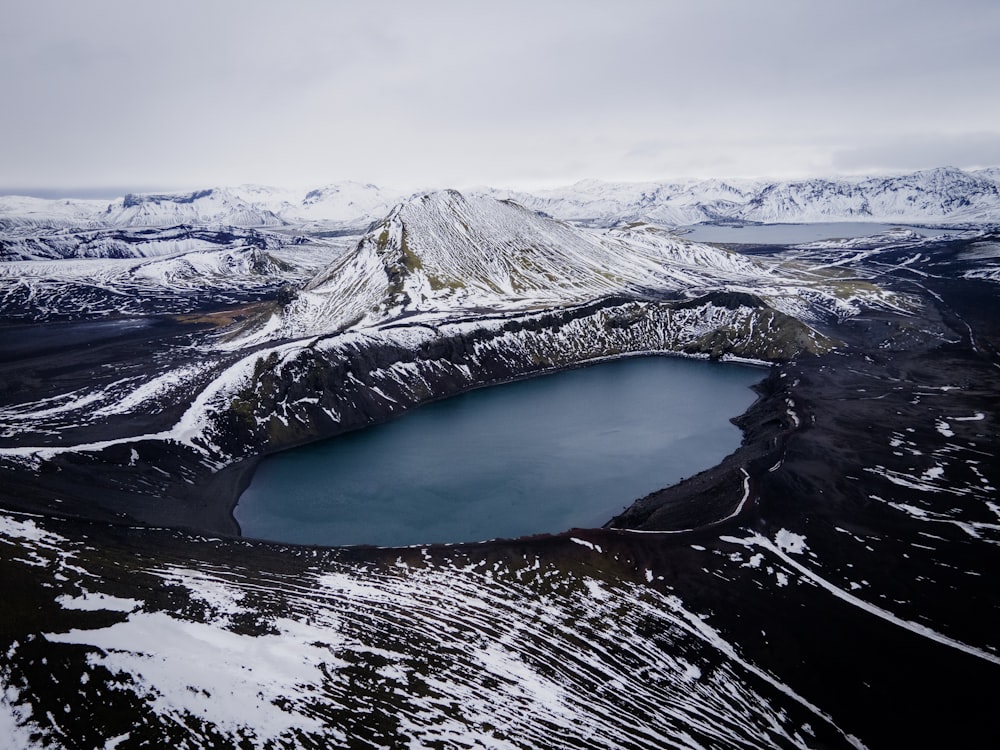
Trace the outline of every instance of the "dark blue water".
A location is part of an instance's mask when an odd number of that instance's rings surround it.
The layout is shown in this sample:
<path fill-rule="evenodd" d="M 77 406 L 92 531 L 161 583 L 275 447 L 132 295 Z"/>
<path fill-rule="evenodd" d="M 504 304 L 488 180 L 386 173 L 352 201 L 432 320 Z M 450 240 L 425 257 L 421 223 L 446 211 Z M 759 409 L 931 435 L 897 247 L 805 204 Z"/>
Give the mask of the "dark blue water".
<path fill-rule="evenodd" d="M 367 544 L 394 546 L 436 542 L 478 541 L 602 525 L 636 499 L 710 467 L 740 445 L 741 433 L 729 420 L 745 411 L 756 397 L 750 387 L 765 376 L 762 368 L 665 357 L 621 360 L 472 392 L 422 407 L 393 422 L 276 455 L 262 462 L 234 512 L 245 536 L 289 542 L 334 545 Z"/>

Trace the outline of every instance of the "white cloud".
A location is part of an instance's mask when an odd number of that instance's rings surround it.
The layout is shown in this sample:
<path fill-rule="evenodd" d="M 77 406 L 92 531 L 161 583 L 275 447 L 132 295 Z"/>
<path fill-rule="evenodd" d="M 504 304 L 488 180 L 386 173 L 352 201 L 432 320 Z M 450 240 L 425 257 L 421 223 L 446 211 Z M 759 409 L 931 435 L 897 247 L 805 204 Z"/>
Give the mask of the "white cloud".
<path fill-rule="evenodd" d="M 963 168 L 987 167 L 1000 164 L 1000 131 L 978 133 L 910 135 L 864 143 L 836 152 L 833 161 L 834 168 L 854 172 L 877 172 L 891 170 L 911 170 L 948 165 Z"/>
<path fill-rule="evenodd" d="M 943 136 L 964 142 L 962 161 L 998 163 L 992 142 L 1000 116 L 1000 100 L 991 95 L 1000 74 L 992 34 L 1000 25 L 1000 5 L 989 1 L 804 3 L 793 0 L 674 2 L 530 2 L 515 0 L 490 5 L 451 1 L 336 3 L 302 0 L 281 5 L 254 1 L 133 3 L 11 0 L 0 33 L 0 65 L 18 74 L 0 79 L 4 181 L 12 185 L 138 185 L 191 186 L 240 182 L 318 184 L 351 177 L 412 188 L 423 185 L 563 181 L 589 176 L 613 179 L 754 174 L 784 176 L 902 163 L 897 137 L 908 139 L 911 160 L 929 167 Z"/>

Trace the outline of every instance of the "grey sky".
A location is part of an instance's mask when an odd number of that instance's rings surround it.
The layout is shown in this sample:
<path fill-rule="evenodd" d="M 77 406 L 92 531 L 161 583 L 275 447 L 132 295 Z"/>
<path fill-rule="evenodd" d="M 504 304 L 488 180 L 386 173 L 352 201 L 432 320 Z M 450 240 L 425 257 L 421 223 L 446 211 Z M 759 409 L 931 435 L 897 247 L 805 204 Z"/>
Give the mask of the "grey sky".
<path fill-rule="evenodd" d="M 162 188 L 245 183 L 312 186 L 350 178 L 399 187 L 488 184 L 532 187 L 589 178 L 636 180 L 699 176 L 793 176 L 1000 164 L 1000 4 L 993 0 L 764 0 L 463 2 L 188 0 L 155 3 L 113 0 L 5 0 L 0 35 L 0 102 L 0 187 L 144 186 Z"/>

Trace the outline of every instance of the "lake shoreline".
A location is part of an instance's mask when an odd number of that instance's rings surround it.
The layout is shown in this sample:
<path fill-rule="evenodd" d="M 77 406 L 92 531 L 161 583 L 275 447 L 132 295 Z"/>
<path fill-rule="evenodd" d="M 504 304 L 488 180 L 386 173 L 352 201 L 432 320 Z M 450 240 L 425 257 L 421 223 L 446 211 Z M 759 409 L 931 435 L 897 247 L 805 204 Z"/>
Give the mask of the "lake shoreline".
<path fill-rule="evenodd" d="M 235 509 L 244 536 L 302 543 L 403 545 L 515 537 L 606 523 L 619 508 L 630 506 L 636 498 L 713 464 L 740 444 L 742 436 L 731 415 L 743 413 L 758 397 L 753 388 L 767 372 L 759 368 L 686 357 L 646 356 L 598 360 L 497 386 L 470 389 L 460 394 L 405 410 L 389 423 L 271 455 L 261 464 Z"/>

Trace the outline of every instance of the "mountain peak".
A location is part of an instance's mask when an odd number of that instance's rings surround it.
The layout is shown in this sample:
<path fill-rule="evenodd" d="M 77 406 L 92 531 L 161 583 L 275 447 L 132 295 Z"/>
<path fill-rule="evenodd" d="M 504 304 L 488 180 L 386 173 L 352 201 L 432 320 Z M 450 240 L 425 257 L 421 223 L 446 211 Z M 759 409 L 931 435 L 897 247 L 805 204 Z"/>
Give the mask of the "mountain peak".
<path fill-rule="evenodd" d="M 611 296 L 648 294 L 652 288 L 673 294 L 701 287 L 720 274 L 728 278 L 758 280 L 768 275 L 757 263 L 714 248 L 692 244 L 655 228 L 597 231 L 582 229 L 545 217 L 510 200 L 499 200 L 483 195 L 465 195 L 455 190 L 442 190 L 417 195 L 397 205 L 359 241 L 358 246 L 317 274 L 295 301 L 282 312 L 281 331 L 291 338 L 353 328 L 377 326 L 402 317 L 452 315 L 533 311 L 576 305 Z"/>

